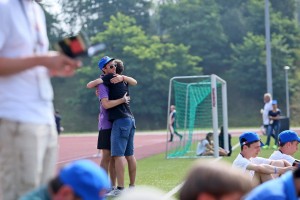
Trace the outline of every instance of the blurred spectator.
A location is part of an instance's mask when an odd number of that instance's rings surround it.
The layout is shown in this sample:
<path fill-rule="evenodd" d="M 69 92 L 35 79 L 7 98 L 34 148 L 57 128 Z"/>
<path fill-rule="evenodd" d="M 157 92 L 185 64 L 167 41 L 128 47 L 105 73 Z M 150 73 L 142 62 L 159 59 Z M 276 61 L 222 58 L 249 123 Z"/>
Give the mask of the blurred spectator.
<path fill-rule="evenodd" d="M 45 21 L 45 16 L 43 10 L 36 1 L 28 0 L 5 0 L 0 2 L 0 103 L 0 178 L 3 200 L 13 200 L 17 199 L 24 193 L 36 187 L 42 183 L 46 183 L 54 175 L 57 158 L 57 135 L 54 118 L 53 101 L 53 90 L 51 85 L 50 76 L 72 76 L 80 65 L 80 62 L 67 57 L 56 52 L 48 52 L 49 46 Z"/>
<path fill-rule="evenodd" d="M 183 136 L 177 132 L 176 127 L 176 109 L 175 105 L 171 105 L 170 107 L 169 122 L 170 139 L 169 142 L 172 142 L 173 140 L 174 134 L 178 136 L 180 140 L 181 140 Z"/>
<path fill-rule="evenodd" d="M 57 177 L 53 179 L 46 185 L 40 187 L 24 195 L 20 200 L 73 200 L 77 199 L 88 200 L 103 200 L 107 190 L 110 188 L 110 184 L 107 173 L 95 163 L 89 160 L 79 160 L 67 165 L 61 169 Z"/>
<path fill-rule="evenodd" d="M 261 110 L 262 117 L 264 130 L 263 129 L 263 134 L 265 135 L 267 134 L 267 130 L 269 125 L 269 119 L 268 114 L 271 109 L 272 111 L 272 95 L 269 93 L 265 93 L 263 98 L 265 105 L 264 103 L 264 108 L 262 109 Z"/>
<path fill-rule="evenodd" d="M 280 116 L 281 112 L 277 105 L 277 100 L 273 100 L 272 103 L 272 110 L 270 110 L 268 114 L 269 120 L 269 125 L 267 131 L 267 139 L 266 143 L 263 148 L 264 149 L 265 149 L 269 148 L 271 135 L 274 139 L 274 144 L 272 147 L 273 149 L 277 149 L 278 147 L 278 136 L 280 128 Z"/>
<path fill-rule="evenodd" d="M 241 171 L 233 168 L 228 164 L 220 161 L 216 162 L 208 161 L 196 161 L 189 172 L 183 185 L 179 193 L 179 200 L 200 200 L 219 199 L 238 200 L 252 189 L 255 184 L 251 180 L 248 176 L 247 176 Z"/>

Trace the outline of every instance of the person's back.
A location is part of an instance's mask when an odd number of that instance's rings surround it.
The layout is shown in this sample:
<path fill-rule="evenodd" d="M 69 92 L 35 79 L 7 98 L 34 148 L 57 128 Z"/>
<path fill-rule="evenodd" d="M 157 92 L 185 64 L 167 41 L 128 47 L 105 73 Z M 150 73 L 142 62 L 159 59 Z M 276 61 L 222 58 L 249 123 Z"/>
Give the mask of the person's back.
<path fill-rule="evenodd" d="M 106 85 L 109 89 L 109 100 L 114 100 L 122 98 L 125 94 L 126 92 L 128 97 L 129 94 L 128 85 L 128 84 L 123 81 L 118 83 L 111 83 L 110 81 L 114 76 L 114 74 L 108 74 L 103 77 L 102 78 L 104 85 Z M 133 117 L 133 115 L 130 109 L 130 105 L 126 103 L 124 103 L 119 105 L 118 105 L 109 109 L 109 120 L 113 121 L 114 120 L 121 118 L 129 117 Z"/>

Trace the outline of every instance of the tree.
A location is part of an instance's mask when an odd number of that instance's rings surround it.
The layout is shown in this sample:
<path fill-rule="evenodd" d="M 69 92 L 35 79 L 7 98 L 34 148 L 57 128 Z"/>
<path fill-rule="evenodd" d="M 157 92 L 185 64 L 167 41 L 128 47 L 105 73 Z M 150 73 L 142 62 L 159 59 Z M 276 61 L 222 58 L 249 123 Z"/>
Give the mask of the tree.
<path fill-rule="evenodd" d="M 76 34 L 80 30 L 85 32 L 88 37 L 93 36 L 97 33 L 105 29 L 104 22 L 109 21 L 110 16 L 114 16 L 117 12 L 121 12 L 136 19 L 137 20 L 137 24 L 143 26 L 146 30 L 149 29 L 150 24 L 149 15 L 149 11 L 152 6 L 152 2 L 148 0 L 112 0 L 108 1 L 98 0 L 100 1 L 93 0 L 89 1 L 85 0 L 76 0 L 72 1 L 68 0 L 60 1 L 61 12 L 57 14 L 57 19 L 63 24 L 62 28 L 66 34 Z"/>
<path fill-rule="evenodd" d="M 220 23 L 219 7 L 214 0 L 182 0 L 180 1 L 169 1 L 159 7 L 160 22 L 162 33 L 168 35 L 167 40 L 173 43 L 187 45 L 191 47 L 189 52 L 193 55 L 197 55 L 203 57 L 201 64 L 204 68 L 204 73 L 209 74 L 214 73 L 218 74 L 224 71 L 224 65 L 222 62 L 224 58 L 228 55 L 229 46 L 227 42 L 227 38 Z"/>
<path fill-rule="evenodd" d="M 147 36 L 140 26 L 137 26 L 134 18 L 119 13 L 114 16 L 111 16 L 111 20 L 105 24 L 106 28 L 103 32 L 97 34 L 93 39 L 94 42 L 105 42 L 107 46 L 106 54 L 113 57 L 121 58 L 125 64 L 125 73 L 137 79 L 138 85 L 132 88 L 130 93 L 132 100 L 132 109 L 137 119 L 137 124 L 141 124 L 143 129 L 148 128 L 160 128 L 166 123 L 165 114 L 167 107 L 168 89 L 169 79 L 177 75 L 192 75 L 201 73 L 201 68 L 197 65 L 201 58 L 197 56 L 193 56 L 188 53 L 189 47 L 182 45 L 177 45 L 170 43 L 161 43 L 158 37 Z M 94 106 L 89 98 L 92 96 L 86 94 L 86 89 L 82 87 L 78 91 L 79 95 L 78 100 L 82 107 L 88 111 L 93 110 Z M 90 80 L 96 78 L 100 72 L 96 67 L 86 67 L 80 71 L 83 73 L 79 81 L 86 83 Z M 97 62 L 100 58 L 94 59 L 91 66 L 97 66 Z M 149 125 L 149 119 L 153 120 Z"/>

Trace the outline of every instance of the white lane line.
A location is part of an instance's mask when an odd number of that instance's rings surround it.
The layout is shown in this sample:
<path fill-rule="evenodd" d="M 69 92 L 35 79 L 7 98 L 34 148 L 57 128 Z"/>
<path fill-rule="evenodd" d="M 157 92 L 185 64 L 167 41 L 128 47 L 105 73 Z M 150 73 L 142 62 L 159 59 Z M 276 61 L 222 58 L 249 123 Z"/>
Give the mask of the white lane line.
<path fill-rule="evenodd" d="M 175 187 L 165 195 L 164 195 L 163 199 L 168 199 L 175 195 L 180 189 L 183 185 L 185 183 L 183 182 L 181 183 Z M 232 151 L 233 151 L 241 145 L 238 143 L 237 144 L 233 146 Z M 215 162 L 220 160 L 224 157 L 219 157 L 213 160 L 215 161 Z"/>

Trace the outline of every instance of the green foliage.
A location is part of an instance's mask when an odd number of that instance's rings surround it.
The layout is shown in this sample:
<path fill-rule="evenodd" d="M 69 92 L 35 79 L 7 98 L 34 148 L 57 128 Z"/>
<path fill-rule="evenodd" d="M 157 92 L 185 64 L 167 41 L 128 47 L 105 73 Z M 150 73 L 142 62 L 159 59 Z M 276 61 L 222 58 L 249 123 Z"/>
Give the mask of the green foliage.
<path fill-rule="evenodd" d="M 107 46 L 106 54 L 113 57 L 122 58 L 125 64 L 125 74 L 133 77 L 137 79 L 138 85 L 131 88 L 131 106 L 136 117 L 138 126 L 149 129 L 158 128 L 165 124 L 165 116 L 161 112 L 167 110 L 167 103 L 169 79 L 174 76 L 185 75 L 200 74 L 202 69 L 196 65 L 202 59 L 197 56 L 193 56 L 188 53 L 189 47 L 182 45 L 177 45 L 170 43 L 162 43 L 155 37 L 150 37 L 145 34 L 141 27 L 137 26 L 134 19 L 119 13 L 115 16 L 112 16 L 110 21 L 105 24 L 106 30 L 96 35 L 93 39 L 94 42 L 105 42 Z M 92 104 L 91 95 L 87 95 L 87 90 L 82 88 L 78 90 L 78 102 L 85 111 L 93 114 L 95 110 Z M 94 69 L 86 68 L 80 72 L 80 81 L 86 84 L 88 81 L 97 77 L 97 71 Z M 92 66 L 96 66 L 99 58 L 92 61 Z M 149 124 L 149 117 L 153 119 L 156 123 Z M 144 105 L 151 105 L 149 106 L 142 106 Z"/>
<path fill-rule="evenodd" d="M 62 80 L 54 79 L 53 81 L 56 92 L 56 107 L 61 107 L 61 112 L 71 117 L 64 118 L 68 124 L 73 124 L 72 116 L 81 116 L 85 119 L 96 116 L 98 109 L 97 101 L 93 90 L 87 90 L 85 86 L 87 82 L 98 77 L 100 73 L 96 63 L 104 55 L 120 58 L 125 62 L 126 69 L 125 73 L 137 79 L 139 85 L 131 88 L 132 102 L 132 109 L 137 119 L 138 128 L 147 129 L 153 129 L 165 127 L 167 106 L 167 99 L 169 79 L 174 76 L 208 74 L 215 73 L 228 82 L 229 126 L 242 125 L 248 126 L 261 123 L 261 117 L 257 112 L 262 105 L 262 95 L 266 92 L 265 41 L 265 24 L 264 1 L 258 0 L 179 0 L 175 1 L 169 0 L 157 2 L 146 0 L 127 0 L 95 1 L 77 0 L 73 1 L 65 0 L 60 2 L 62 10 L 55 18 L 50 11 L 47 16 L 49 36 L 52 42 L 65 35 L 74 33 L 80 29 L 92 38 L 92 42 L 103 42 L 108 46 L 106 50 L 90 60 L 87 58 L 83 60 L 85 66 L 81 69 L 77 75 L 62 84 L 57 84 Z M 285 80 L 283 66 L 288 65 L 292 67 L 289 74 L 290 84 L 291 108 L 295 109 L 291 113 L 296 116 L 298 109 L 299 94 L 300 88 L 299 83 L 300 45 L 300 35 L 298 18 L 300 11 L 300 1 L 286 0 L 270 0 L 270 16 L 272 48 L 272 70 L 274 97 L 279 100 L 279 107 L 284 110 L 285 100 Z M 83 126 L 75 122 L 71 130 L 84 130 L 83 127 L 94 127 L 91 122 Z M 70 88 L 74 89 L 71 96 L 64 96 L 69 93 Z M 295 120 L 291 119 L 293 124 L 300 124 Z M 246 102 L 250 105 L 245 109 Z"/>
<path fill-rule="evenodd" d="M 160 14 L 160 23 L 162 32 L 170 36 L 168 37 L 168 41 L 178 44 L 182 43 L 191 47 L 189 52 L 193 55 L 200 55 L 203 59 L 200 65 L 204 67 L 204 72 L 209 74 L 215 71 L 222 71 L 223 64 L 221 63 L 228 51 L 229 47 L 227 41 L 227 36 L 224 34 L 223 29 L 220 23 L 219 7 L 214 0 L 195 0 L 191 1 L 185 0 L 180 1 L 171 1 L 161 6 L 159 16 Z"/>
<path fill-rule="evenodd" d="M 69 34 L 73 34 L 79 31 L 81 28 L 87 35 L 92 36 L 99 32 L 104 30 L 105 25 L 103 24 L 108 21 L 109 21 L 110 17 L 115 15 L 117 12 L 121 12 L 136 19 L 138 24 L 142 26 L 146 29 L 150 29 L 149 16 L 149 10 L 152 6 L 152 2 L 148 0 L 112 0 L 108 1 L 104 0 L 90 0 L 92 1 L 82 0 L 71 1 L 69 0 L 60 1 L 61 11 L 56 18 L 62 23 L 66 26 L 58 28 L 64 32 Z"/>

